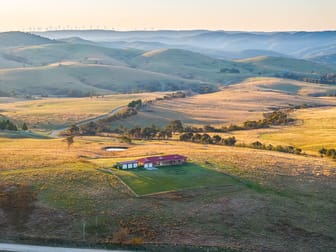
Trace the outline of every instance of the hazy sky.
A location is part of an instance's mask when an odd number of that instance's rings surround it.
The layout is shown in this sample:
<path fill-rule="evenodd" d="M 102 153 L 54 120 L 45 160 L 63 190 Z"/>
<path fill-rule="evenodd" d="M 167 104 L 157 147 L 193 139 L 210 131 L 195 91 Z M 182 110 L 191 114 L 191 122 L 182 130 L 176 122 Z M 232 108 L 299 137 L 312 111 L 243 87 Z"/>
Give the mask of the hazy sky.
<path fill-rule="evenodd" d="M 193 29 L 275 31 L 284 30 L 336 30 L 336 0 L 0 0 L 0 30 L 28 30 L 34 28 L 65 28 L 69 27 L 92 28 L 113 28 L 119 30 L 146 29 Z"/>

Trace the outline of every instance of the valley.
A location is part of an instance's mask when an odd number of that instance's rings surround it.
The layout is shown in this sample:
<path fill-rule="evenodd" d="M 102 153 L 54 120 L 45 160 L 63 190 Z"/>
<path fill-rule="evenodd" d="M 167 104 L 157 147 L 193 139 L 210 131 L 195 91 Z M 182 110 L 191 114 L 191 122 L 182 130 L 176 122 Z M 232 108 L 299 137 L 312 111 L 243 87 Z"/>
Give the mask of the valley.
<path fill-rule="evenodd" d="M 333 80 L 336 68 L 332 61 L 335 32 L 315 33 L 250 33 L 210 31 L 137 31 L 131 32 L 70 30 L 28 33 L 18 32 L 0 33 L 0 121 L 3 127 L 0 131 L 0 242 L 15 242 L 62 246 L 161 251 L 334 251 L 336 240 L 335 206 L 336 152 L 335 126 L 336 122 L 336 86 Z M 118 169 L 116 163 L 175 154 L 186 156 L 188 162 L 178 165 L 160 166 L 149 169 L 141 166 L 133 169 Z M 328 84 L 322 84 L 324 76 L 328 76 Z"/>

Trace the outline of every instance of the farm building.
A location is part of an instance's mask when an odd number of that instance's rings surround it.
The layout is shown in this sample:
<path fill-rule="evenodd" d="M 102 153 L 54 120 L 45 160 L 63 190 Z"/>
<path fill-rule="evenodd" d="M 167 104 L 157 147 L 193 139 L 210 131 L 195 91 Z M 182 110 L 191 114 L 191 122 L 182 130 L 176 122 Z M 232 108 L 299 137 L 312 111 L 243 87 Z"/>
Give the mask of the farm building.
<path fill-rule="evenodd" d="M 143 158 L 137 160 L 131 161 L 118 162 L 115 166 L 119 169 L 132 169 L 140 167 L 149 168 L 163 166 L 181 165 L 185 163 L 187 159 L 187 157 L 181 155 L 175 154 L 174 155 L 158 156 L 149 157 Z"/>
<path fill-rule="evenodd" d="M 124 162 L 120 162 L 116 164 L 116 167 L 120 169 L 133 169 L 138 167 L 138 162 L 136 161 L 126 161 Z"/>
<path fill-rule="evenodd" d="M 139 166 L 143 166 L 145 168 L 149 168 L 154 167 L 163 166 L 180 165 L 185 163 L 187 159 L 186 157 L 181 155 L 176 154 L 174 155 L 158 156 L 150 157 L 139 159 L 137 160 Z"/>

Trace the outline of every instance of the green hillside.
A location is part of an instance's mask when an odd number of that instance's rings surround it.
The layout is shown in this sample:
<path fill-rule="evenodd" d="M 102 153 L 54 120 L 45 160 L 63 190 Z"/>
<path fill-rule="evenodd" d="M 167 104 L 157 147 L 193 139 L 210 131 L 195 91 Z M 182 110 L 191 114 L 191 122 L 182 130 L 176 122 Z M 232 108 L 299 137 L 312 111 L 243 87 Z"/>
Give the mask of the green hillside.
<path fill-rule="evenodd" d="M 30 65 L 37 66 L 46 65 L 59 62 L 66 61 L 73 61 L 77 62 L 93 64 L 114 65 L 126 65 L 124 61 L 134 57 L 142 52 L 135 50 L 131 50 L 113 49 L 101 47 L 90 45 L 79 44 L 61 43 L 56 44 L 48 44 L 35 46 L 23 47 L 17 48 L 12 50 L 7 54 L 15 58 L 20 59 Z"/>
<path fill-rule="evenodd" d="M 312 60 L 323 64 L 334 65 L 336 66 L 336 54 L 332 54 L 328 55 L 326 55 L 318 56 L 310 59 Z"/>
<path fill-rule="evenodd" d="M 291 58 L 275 57 L 271 57 L 261 56 L 263 57 L 258 57 L 239 60 L 236 62 L 242 63 L 249 64 L 253 67 L 258 69 L 264 74 L 274 73 L 281 72 L 292 72 L 304 74 L 325 73 L 336 71 L 334 67 L 328 66 L 309 61 Z"/>
<path fill-rule="evenodd" d="M 244 67 L 245 65 L 234 62 L 215 59 L 201 54 L 179 49 L 162 49 L 160 50 L 150 51 L 133 59 L 132 63 L 138 68 L 145 69 L 152 71 L 178 76 L 187 79 L 195 79 L 205 81 L 220 83 L 224 83 L 232 79 L 243 78 L 251 75 L 250 71 Z"/>
<path fill-rule="evenodd" d="M 132 62 L 137 68 L 146 69 L 155 72 L 159 72 L 188 79 L 195 79 L 210 82 L 225 84 L 230 82 L 244 79 L 248 77 L 261 76 L 272 76 L 286 72 L 293 72 L 309 76 L 313 74 L 329 73 L 335 71 L 335 68 L 309 61 L 296 59 L 292 58 L 264 56 L 233 61 L 229 61 L 216 59 L 197 53 L 189 51 L 176 49 L 162 49 L 148 52 L 134 58 Z"/>
<path fill-rule="evenodd" d="M 71 38 L 57 41 L 26 33 L 18 32 L 0 33 L 0 95 L 13 94 L 39 94 L 81 96 L 93 92 L 98 93 L 152 91 L 171 91 L 181 89 L 189 89 L 202 93 L 216 90 L 218 85 L 236 83 L 250 77 L 262 76 L 269 77 L 278 76 L 288 72 L 298 74 L 302 77 L 317 77 L 321 74 L 335 72 L 336 67 L 329 66 L 310 61 L 281 57 L 259 57 L 232 61 L 216 59 L 195 52 L 179 49 L 162 49 L 146 52 L 135 49 L 120 49 L 103 47 L 98 43 L 77 38 Z"/>
<path fill-rule="evenodd" d="M 48 39 L 40 36 L 27 33 L 19 32 L 2 32 L 4 33 L 0 33 L 0 48 L 16 47 L 23 46 L 40 45 L 42 44 L 57 43 L 57 41 Z"/>
<path fill-rule="evenodd" d="M 102 93 L 140 91 L 159 91 L 183 89 L 191 89 L 198 92 L 204 86 L 216 86 L 205 83 L 183 79 L 162 74 L 156 73 L 119 66 L 108 66 L 89 64 L 57 64 L 47 66 L 26 68 L 8 69 L 4 69 L 0 70 L 0 90 L 11 93 L 14 89 L 17 93 L 30 94 L 42 94 L 69 95 L 80 96 L 92 91 Z"/>

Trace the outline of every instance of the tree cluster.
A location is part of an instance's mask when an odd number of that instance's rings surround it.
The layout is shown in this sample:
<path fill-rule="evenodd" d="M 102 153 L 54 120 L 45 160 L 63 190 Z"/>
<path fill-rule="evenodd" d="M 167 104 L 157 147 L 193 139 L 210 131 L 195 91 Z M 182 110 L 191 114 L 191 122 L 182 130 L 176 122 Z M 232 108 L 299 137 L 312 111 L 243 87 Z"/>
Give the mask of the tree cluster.
<path fill-rule="evenodd" d="M 137 110 L 141 108 L 142 104 L 143 104 L 141 99 L 137 99 L 139 100 L 135 100 L 131 101 L 128 105 L 128 109 L 129 108 L 137 109 Z"/>
<path fill-rule="evenodd" d="M 184 132 L 194 132 L 192 133 L 201 132 L 209 132 L 222 133 L 241 130 L 249 130 L 254 129 L 267 128 L 271 126 L 281 125 L 285 125 L 289 123 L 294 122 L 294 119 L 288 117 L 288 113 L 278 110 L 280 111 L 275 111 L 271 113 L 266 113 L 263 115 L 264 119 L 256 121 L 246 121 L 241 125 L 236 125 L 232 124 L 228 126 L 224 126 L 220 128 L 216 128 L 210 125 L 206 125 L 202 128 L 193 127 L 187 126 L 184 130 Z"/>
<path fill-rule="evenodd" d="M 319 154 L 320 152 L 321 156 L 325 156 L 330 157 L 334 159 L 336 159 L 336 150 L 334 149 L 329 149 L 323 148 L 319 150 Z"/>
<path fill-rule="evenodd" d="M 79 126 L 79 130 L 75 130 L 76 134 L 81 135 L 95 135 L 100 132 L 110 132 L 110 128 L 105 125 L 109 123 L 123 119 L 125 119 L 129 117 L 137 114 L 137 109 L 128 107 L 128 108 L 113 115 L 103 119 L 101 119 L 95 122 L 90 122 L 86 124 Z M 72 134 L 71 130 L 72 126 L 64 133 L 67 135 Z"/>
<path fill-rule="evenodd" d="M 195 133 L 195 134 L 191 132 L 187 132 L 180 135 L 180 141 L 194 142 L 198 143 L 209 144 L 213 144 L 230 146 L 234 146 L 236 142 L 236 140 L 234 136 L 233 137 L 223 138 L 221 136 L 217 135 L 215 135 L 212 137 L 206 133 L 204 134 Z"/>
<path fill-rule="evenodd" d="M 133 127 L 135 128 L 128 129 L 125 133 L 129 138 L 134 139 L 144 139 L 149 140 L 156 139 L 163 140 L 168 139 L 172 137 L 172 131 L 167 127 L 166 127 L 163 129 L 161 129 L 157 127 L 154 125 L 151 126 L 142 128 L 138 126 Z"/>
<path fill-rule="evenodd" d="M 2 130 L 17 131 L 18 129 L 18 128 L 14 123 L 9 120 L 3 120 L 1 121 L 0 122 L 0 130 Z"/>
<path fill-rule="evenodd" d="M 177 92 L 175 92 L 170 94 L 164 95 L 166 96 L 156 98 L 156 100 L 169 100 L 177 98 L 185 98 L 186 96 L 187 95 L 183 92 L 179 91 Z"/>
<path fill-rule="evenodd" d="M 336 74 L 334 73 L 328 73 L 315 75 L 311 77 L 308 77 L 305 75 L 289 72 L 285 72 L 287 73 L 276 74 L 275 77 L 291 79 L 303 81 L 312 83 L 327 84 L 336 84 Z"/>
<path fill-rule="evenodd" d="M 226 73 L 239 74 L 240 72 L 240 70 L 235 68 L 221 68 L 220 71 L 220 73 Z"/>
<path fill-rule="evenodd" d="M 302 149 L 294 147 L 295 146 L 284 146 L 280 145 L 274 146 L 270 144 L 268 145 L 266 145 L 258 141 L 256 141 L 249 145 L 244 144 L 240 144 L 239 147 L 249 147 L 249 148 L 265 150 L 281 152 L 294 154 L 298 155 L 302 154 Z"/>

